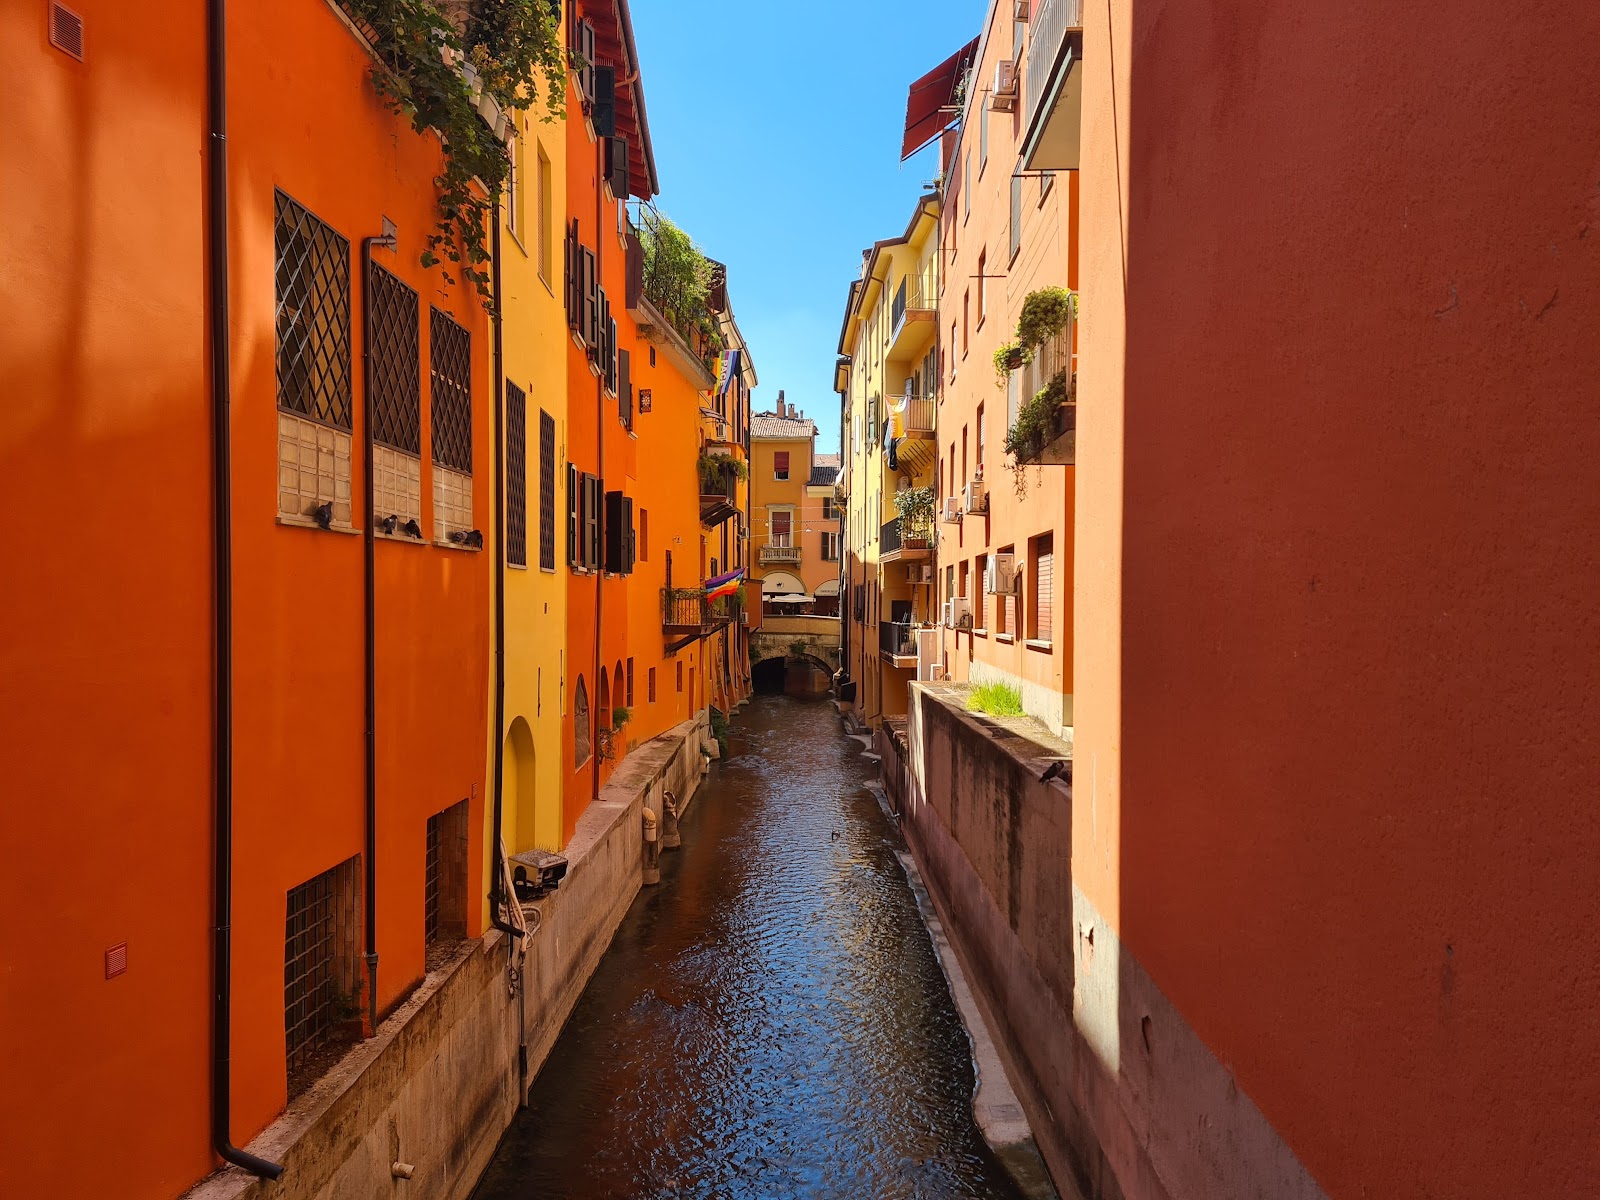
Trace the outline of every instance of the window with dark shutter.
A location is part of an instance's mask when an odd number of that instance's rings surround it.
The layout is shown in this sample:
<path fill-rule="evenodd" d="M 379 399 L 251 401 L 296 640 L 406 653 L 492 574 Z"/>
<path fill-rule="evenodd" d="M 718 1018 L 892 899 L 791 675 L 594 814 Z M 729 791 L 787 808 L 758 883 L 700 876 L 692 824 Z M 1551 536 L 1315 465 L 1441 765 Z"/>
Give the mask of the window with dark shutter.
<path fill-rule="evenodd" d="M 420 326 L 418 293 L 376 262 L 370 263 L 368 276 L 373 420 L 373 437 L 379 444 L 420 456 Z"/>
<path fill-rule="evenodd" d="M 583 477 L 569 461 L 567 469 L 567 507 L 568 561 L 570 566 L 581 566 L 580 541 L 582 527 L 581 516 L 582 490 L 579 485 Z"/>
<path fill-rule="evenodd" d="M 625 497 L 623 507 L 623 539 L 624 543 L 623 566 L 623 574 L 632 574 L 636 559 L 636 549 L 634 519 L 634 500 L 630 497 Z"/>
<path fill-rule="evenodd" d="M 790 463 L 790 453 L 786 451 L 776 451 L 774 455 L 774 479 L 781 481 L 789 479 Z"/>
<path fill-rule="evenodd" d="M 350 257 L 348 240 L 282 192 L 275 192 L 275 273 L 277 401 L 280 408 L 347 431 L 352 428 Z"/>
<path fill-rule="evenodd" d="M 626 676 L 625 705 L 631 708 L 634 704 L 634 657 L 629 657 L 626 661 Z"/>
<path fill-rule="evenodd" d="M 431 308 L 430 365 L 433 456 L 435 462 L 466 474 L 472 472 L 470 378 L 470 333 L 447 314 Z"/>
<path fill-rule="evenodd" d="M 585 343 L 592 349 L 597 349 L 600 342 L 599 308 L 600 296 L 595 256 L 593 252 L 580 246 L 579 251 L 582 261 L 583 301 L 583 318 L 582 332 Z"/>
<path fill-rule="evenodd" d="M 540 504 L 539 513 L 540 567 L 544 570 L 555 570 L 555 487 L 556 483 L 555 448 L 556 427 L 552 415 L 540 410 Z"/>
<path fill-rule="evenodd" d="M 591 569 L 599 569 L 603 560 L 602 531 L 602 516 L 604 501 L 604 490 L 602 480 L 593 476 L 586 476 L 585 533 L 585 554 L 584 565 Z"/>
<path fill-rule="evenodd" d="M 618 385 L 619 415 L 623 426 L 631 431 L 633 427 L 633 392 L 631 378 L 630 351 L 618 349 Z"/>
<path fill-rule="evenodd" d="M 506 500 L 505 530 L 507 563 L 518 566 L 527 566 L 527 502 L 526 479 L 527 440 L 526 431 L 526 395 L 520 388 L 508 382 L 506 393 Z"/>
<path fill-rule="evenodd" d="M 632 572 L 634 561 L 633 502 L 620 491 L 605 492 L 605 570 L 614 574 L 628 574 Z"/>

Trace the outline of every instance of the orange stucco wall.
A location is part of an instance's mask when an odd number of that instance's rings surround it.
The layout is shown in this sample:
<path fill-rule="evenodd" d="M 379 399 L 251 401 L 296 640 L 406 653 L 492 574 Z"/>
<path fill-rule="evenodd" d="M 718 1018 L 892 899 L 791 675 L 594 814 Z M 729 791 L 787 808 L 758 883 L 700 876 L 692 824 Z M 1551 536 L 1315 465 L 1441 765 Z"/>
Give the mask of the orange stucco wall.
<path fill-rule="evenodd" d="M 0 427 L 0 457 L 21 494 L 40 497 L 40 520 L 17 524 L 19 585 L 0 589 L 0 618 L 7 627 L 0 715 L 19 757 L 7 763 L 8 785 L 33 803 L 0 805 L 6 845 L 37 847 L 6 872 L 7 911 L 52 913 L 5 936 L 0 1013 L 6 1076 L 30 1087 L 4 1089 L 0 1122 L 43 1176 L 18 1180 L 16 1155 L 0 1166 L 0 1193 L 170 1197 L 209 1169 L 211 749 L 210 420 L 204 296 L 204 5 L 180 4 L 155 26 L 116 3 L 85 2 L 87 63 L 74 64 L 44 43 L 44 10 L 6 10 L 7 41 L 21 47 L 4 84 L 26 146 L 5 160 L 6 276 L 28 286 L 5 294 L 4 378 L 12 402 Z M 475 297 L 417 265 L 430 226 L 439 149 L 387 114 L 371 90 L 365 50 L 322 0 L 293 0 L 276 6 L 233 6 L 229 33 L 235 599 L 235 790 L 233 1138 L 244 1143 L 284 1106 L 284 923 L 287 890 L 363 849 L 362 539 L 277 523 L 273 190 L 279 186 L 350 239 L 356 458 L 351 492 L 361 512 L 361 239 L 396 221 L 401 245 L 384 263 L 472 331 L 475 397 L 486 396 L 487 326 Z M 423 975 L 423 872 L 426 818 L 463 799 L 481 824 L 487 663 L 487 555 L 380 541 L 377 551 L 379 1008 L 387 1009 Z M 488 528 L 489 411 L 474 399 L 477 523 Z M 128 942 L 127 974 L 103 980 L 103 950 Z M 432 522 L 426 381 L 423 415 L 424 524 Z M 114 1131 L 115 1154 L 84 1154 L 84 1129 Z M 422 313 L 422 373 L 427 380 L 427 312 Z M 482 892 L 478 869 L 469 866 L 468 897 Z"/>
<path fill-rule="evenodd" d="M 1078 710 L 1073 855 L 1075 880 L 1331 1197 L 1589 1195 L 1600 1160 L 1600 1028 L 1591 1017 L 1600 920 L 1596 662 L 1600 660 L 1595 318 L 1600 310 L 1600 79 L 1592 66 L 1600 9 L 1578 1 L 1508 11 L 1482 0 L 1392 8 L 1363 3 L 1285 15 L 1251 3 L 1178 6 L 1122 1 L 1085 10 L 1083 321 L 1078 457 Z"/>
<path fill-rule="evenodd" d="M 11 497 L 7 560 L 0 576 L 0 723 L 6 748 L 0 795 L 0 843 L 9 849 L 0 884 L 0 1121 L 8 1152 L 0 1157 L 0 1195 L 171 1197 L 208 1169 L 211 860 L 210 437 L 205 348 L 203 202 L 204 5 L 175 3 L 160 23 L 115 0 L 76 2 L 89 30 L 89 63 L 79 64 L 48 46 L 44 4 L 0 7 L 0 38 L 9 50 L 0 90 L 8 116 L 7 150 L 0 164 L 0 461 Z M 105 980 L 103 952 L 126 941 L 128 973 Z M 115 1153 L 93 1153 L 84 1139 L 114 1134 Z"/>

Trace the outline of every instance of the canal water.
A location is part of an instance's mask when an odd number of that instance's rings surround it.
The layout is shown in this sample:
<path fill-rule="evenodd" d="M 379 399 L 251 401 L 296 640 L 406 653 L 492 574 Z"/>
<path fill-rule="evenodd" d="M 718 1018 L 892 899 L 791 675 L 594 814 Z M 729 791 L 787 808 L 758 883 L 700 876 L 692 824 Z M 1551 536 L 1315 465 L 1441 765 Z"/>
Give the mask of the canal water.
<path fill-rule="evenodd" d="M 772 1200 L 789 1197 L 870 1198 L 1017 1197 L 971 1120 L 973 1078 L 968 1041 L 894 850 L 895 834 L 865 784 L 874 774 L 826 701 L 762 695 L 734 719 L 729 759 L 713 766 L 683 823 L 683 849 L 663 855 L 662 883 L 641 893 L 625 918 L 477 1190 L 476 1200 L 684 1197 Z"/>

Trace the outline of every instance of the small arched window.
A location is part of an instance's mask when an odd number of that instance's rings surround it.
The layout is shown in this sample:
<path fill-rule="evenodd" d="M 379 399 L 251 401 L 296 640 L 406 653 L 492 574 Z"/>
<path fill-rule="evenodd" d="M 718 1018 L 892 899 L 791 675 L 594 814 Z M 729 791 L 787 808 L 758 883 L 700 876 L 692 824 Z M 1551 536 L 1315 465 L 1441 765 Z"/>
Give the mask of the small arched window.
<path fill-rule="evenodd" d="M 609 729 L 611 720 L 611 699 L 609 681 L 609 674 L 602 666 L 599 672 L 599 679 L 597 691 L 597 714 L 600 729 Z"/>
<path fill-rule="evenodd" d="M 575 692 L 574 709 L 575 763 L 580 766 L 586 763 L 591 756 L 591 739 L 588 697 L 584 680 L 581 675 L 577 681 Z"/>

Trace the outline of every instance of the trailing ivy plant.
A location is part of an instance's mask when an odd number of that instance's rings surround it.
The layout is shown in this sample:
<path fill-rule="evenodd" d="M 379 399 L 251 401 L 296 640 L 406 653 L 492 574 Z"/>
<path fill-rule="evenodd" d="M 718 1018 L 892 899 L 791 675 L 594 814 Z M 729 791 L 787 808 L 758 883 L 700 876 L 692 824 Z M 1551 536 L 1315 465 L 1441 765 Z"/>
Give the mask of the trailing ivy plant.
<path fill-rule="evenodd" d="M 899 519 L 902 540 L 926 539 L 932 536 L 935 501 L 934 489 L 931 485 L 899 489 L 893 495 L 893 500 Z"/>
<path fill-rule="evenodd" d="M 1031 361 L 1032 353 L 1031 348 L 1026 348 L 1015 339 L 1002 344 L 994 353 L 993 358 L 996 375 L 996 387 L 1003 389 L 1006 385 L 1012 371 Z"/>
<path fill-rule="evenodd" d="M 1016 329 L 1016 342 L 1028 352 L 1053 338 L 1065 328 L 1067 321 L 1077 316 L 1077 294 L 1064 288 L 1051 286 L 1029 293 L 1023 302 Z"/>
<path fill-rule="evenodd" d="M 749 471 L 745 463 L 726 454 L 715 454 L 702 452 L 697 461 L 697 468 L 702 484 L 711 487 L 722 486 L 730 475 L 741 482 L 749 479 Z"/>
<path fill-rule="evenodd" d="M 652 210 L 641 212 L 641 225 L 638 231 L 644 257 L 643 292 L 687 341 L 693 342 L 693 335 L 699 334 L 705 354 L 712 355 L 724 348 L 720 324 L 708 308 L 713 267 L 709 259 L 702 253 L 688 234 L 663 214 Z"/>
<path fill-rule="evenodd" d="M 446 166 L 436 180 L 438 223 L 428 236 L 421 258 L 424 267 L 442 264 L 445 282 L 455 284 L 452 268 L 488 301 L 491 293 L 485 230 L 510 169 L 510 153 L 478 112 L 473 84 L 460 64 L 469 63 L 482 91 L 506 111 L 537 108 L 542 93 L 546 120 L 559 119 L 564 107 L 567 66 L 561 45 L 559 18 L 547 0 L 340 0 L 368 38 L 379 61 L 371 71 L 375 89 L 390 109 L 408 120 L 418 134 L 431 129 L 440 136 Z"/>
<path fill-rule="evenodd" d="M 1039 456 L 1057 434 L 1057 414 L 1062 406 L 1075 398 L 1075 377 L 1061 370 L 1046 385 L 1020 407 L 1016 419 L 1006 433 L 1004 450 L 1016 460 L 1008 465 L 1013 470 L 1016 493 L 1019 498 L 1027 494 L 1025 467 Z"/>

